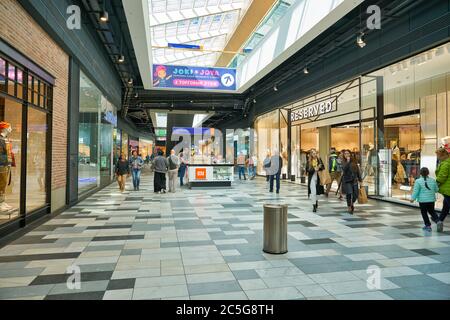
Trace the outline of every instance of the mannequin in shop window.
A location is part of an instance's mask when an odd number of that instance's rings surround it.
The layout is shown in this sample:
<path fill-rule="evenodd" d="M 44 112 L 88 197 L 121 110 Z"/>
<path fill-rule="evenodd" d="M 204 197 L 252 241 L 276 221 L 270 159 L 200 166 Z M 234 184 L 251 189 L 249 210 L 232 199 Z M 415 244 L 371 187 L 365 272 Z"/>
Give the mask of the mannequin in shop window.
<path fill-rule="evenodd" d="M 394 181 L 396 184 L 401 185 L 405 182 L 406 177 L 406 173 L 404 168 L 401 162 L 401 153 L 399 148 L 397 144 L 394 140 L 393 145 L 392 151 L 393 167 L 395 164 L 395 176 L 393 173 Z"/>
<path fill-rule="evenodd" d="M 7 186 L 11 184 L 11 167 L 15 167 L 15 161 L 11 142 L 8 138 L 12 131 L 11 125 L 6 122 L 0 122 L 0 212 L 10 212 L 13 208 L 6 203 L 5 195 Z"/>
<path fill-rule="evenodd" d="M 373 143 L 369 143 L 367 151 L 366 160 L 366 165 L 364 171 L 364 178 L 368 176 L 373 176 L 374 174 L 374 165 L 376 165 L 374 158 L 376 156 L 374 144 Z"/>

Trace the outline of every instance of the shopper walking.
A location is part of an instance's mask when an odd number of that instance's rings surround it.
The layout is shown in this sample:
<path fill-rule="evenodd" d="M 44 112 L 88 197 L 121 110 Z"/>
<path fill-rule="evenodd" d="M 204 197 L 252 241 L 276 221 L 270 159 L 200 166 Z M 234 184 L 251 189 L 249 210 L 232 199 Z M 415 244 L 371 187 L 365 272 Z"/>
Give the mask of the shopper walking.
<path fill-rule="evenodd" d="M 241 180 L 241 175 L 243 175 L 245 181 L 246 180 L 247 180 L 245 172 L 245 167 L 246 159 L 244 154 L 242 153 L 244 152 L 240 152 L 239 157 L 238 155 L 237 161 L 239 176 L 239 180 Z"/>
<path fill-rule="evenodd" d="M 423 220 L 425 225 L 422 229 L 425 231 L 432 232 L 431 223 L 428 214 L 430 214 L 433 222 L 438 223 L 439 219 L 435 211 L 436 194 L 439 190 L 437 183 L 433 178 L 429 177 L 429 168 L 423 167 L 420 171 L 420 178 L 415 181 L 414 186 L 413 193 L 411 196 L 411 202 L 417 201 L 419 204 Z"/>
<path fill-rule="evenodd" d="M 318 196 L 324 194 L 324 187 L 320 184 L 320 180 L 318 172 L 326 169 L 325 168 L 323 162 L 318 155 L 316 150 L 312 149 L 310 152 L 306 167 L 306 171 L 308 174 L 308 198 L 309 196 L 313 205 L 313 212 L 317 212 L 318 206 Z"/>
<path fill-rule="evenodd" d="M 348 209 L 348 213 L 353 214 L 354 212 L 354 205 L 358 198 L 359 192 L 358 183 L 362 182 L 361 176 L 357 161 L 354 155 L 348 150 L 344 150 L 344 160 L 342 164 L 342 169 L 343 173 L 342 178 L 342 185 L 343 191 L 346 195 L 347 205 Z"/>
<path fill-rule="evenodd" d="M 443 232 L 443 224 L 445 219 L 449 213 L 450 207 L 450 157 L 448 151 L 444 148 L 439 148 L 436 152 L 439 163 L 438 167 L 436 170 L 436 179 L 439 189 L 439 193 L 444 196 L 444 201 L 442 210 L 437 225 L 437 232 Z"/>
<path fill-rule="evenodd" d="M 132 158 L 131 157 L 130 162 L 134 191 L 139 191 L 141 174 L 142 168 L 144 164 L 144 162 L 141 156 L 138 156 L 137 151 L 133 151 Z"/>
<path fill-rule="evenodd" d="M 268 183 L 270 182 L 270 178 L 269 169 L 271 166 L 271 155 L 269 151 L 268 151 L 266 155 L 266 157 L 263 162 L 263 166 L 266 173 L 266 182 Z"/>
<path fill-rule="evenodd" d="M 126 179 L 130 174 L 130 168 L 128 160 L 126 158 L 124 153 L 121 153 L 121 155 L 118 160 L 115 167 L 115 171 L 120 191 L 123 193 L 125 191 L 126 183 Z"/>
<path fill-rule="evenodd" d="M 168 172 L 169 178 L 169 192 L 174 193 L 175 193 L 176 189 L 176 182 L 180 165 L 180 161 L 179 157 L 175 155 L 175 150 L 172 149 L 170 155 L 167 159 L 169 164 Z"/>
<path fill-rule="evenodd" d="M 283 160 L 281 156 L 277 153 L 275 153 L 275 155 L 271 157 L 271 166 L 270 171 L 271 169 L 270 182 L 270 192 L 273 193 L 274 185 L 274 180 L 276 180 L 276 193 L 279 194 L 280 190 L 280 181 L 283 164 Z"/>
<path fill-rule="evenodd" d="M 186 174 L 187 165 L 188 163 L 186 159 L 184 158 L 184 154 L 182 153 L 181 152 L 179 156 L 180 162 L 180 166 L 178 170 L 178 176 L 180 180 L 180 187 L 183 187 L 184 185 L 184 178 Z"/>
<path fill-rule="evenodd" d="M 330 174 L 331 178 L 331 182 L 327 185 L 327 188 L 325 194 L 328 197 L 330 191 L 332 186 L 333 182 L 336 181 L 338 186 L 339 187 L 342 174 L 342 158 L 339 158 L 335 148 L 333 146 L 330 151 L 330 153 L 328 161 L 328 170 Z"/>
<path fill-rule="evenodd" d="M 157 155 L 153 161 L 152 166 L 153 169 L 155 173 L 154 180 L 154 192 L 157 193 L 166 193 L 166 174 L 168 170 L 169 166 L 168 160 L 164 157 L 164 153 L 162 150 L 158 150 L 158 151 Z"/>
<path fill-rule="evenodd" d="M 250 156 L 247 161 L 248 169 L 248 175 L 250 180 L 253 180 L 256 175 L 256 170 L 254 162 L 254 157 L 252 156 Z"/>

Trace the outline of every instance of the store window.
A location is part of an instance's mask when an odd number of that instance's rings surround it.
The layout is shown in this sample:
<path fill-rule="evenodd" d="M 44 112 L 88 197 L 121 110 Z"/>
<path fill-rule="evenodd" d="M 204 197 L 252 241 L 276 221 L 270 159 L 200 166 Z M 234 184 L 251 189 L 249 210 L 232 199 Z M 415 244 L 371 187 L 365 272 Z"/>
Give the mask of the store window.
<path fill-rule="evenodd" d="M 101 93 L 101 92 L 85 74 L 81 71 L 80 80 L 80 99 L 79 132 L 79 157 L 78 180 L 78 192 L 81 194 L 111 182 L 113 169 L 113 148 L 114 130 L 117 126 L 117 110 Z"/>
<path fill-rule="evenodd" d="M 152 154 L 153 146 L 154 144 L 152 140 L 140 139 L 139 140 L 139 150 L 142 157 L 145 160 L 151 156 Z"/>
<path fill-rule="evenodd" d="M 0 224 L 8 222 L 19 217 L 23 214 L 30 214 L 49 205 L 47 181 L 49 165 L 47 157 L 47 142 L 49 137 L 48 126 L 48 120 L 52 102 L 52 86 L 30 72 L 5 58 L 0 57 Z M 34 99 L 34 82 L 39 83 L 37 98 Z M 23 122 L 24 111 L 29 121 Z M 23 132 L 26 132 L 27 141 L 23 141 Z M 22 167 L 25 167 L 26 175 L 22 176 Z M 22 161 L 22 154 L 26 154 L 26 161 Z"/>
<path fill-rule="evenodd" d="M 263 162 L 269 153 L 271 155 L 275 152 L 279 152 L 280 138 L 279 112 L 278 110 L 268 113 L 257 118 L 255 122 L 256 140 L 256 149 L 258 161 L 257 162 L 257 175 L 264 175 L 266 174 L 263 167 Z"/>
<path fill-rule="evenodd" d="M 22 144 L 21 133 L 23 129 L 22 122 L 22 104 L 11 99 L 0 96 L 0 187 L 0 223 L 5 223 L 20 216 L 20 202 L 21 190 L 20 186 L 21 178 L 21 156 Z"/>
<path fill-rule="evenodd" d="M 449 105 L 450 93 L 450 43 L 448 43 L 392 65 L 369 75 L 382 80 L 384 98 L 385 154 L 390 157 L 390 177 L 386 180 L 380 196 L 401 201 L 409 201 L 415 179 L 419 176 L 420 167 L 428 167 L 432 176 L 434 176 L 437 163 L 435 151 L 439 146 L 443 145 L 450 133 L 448 122 L 450 115 Z M 439 198 L 438 206 L 442 205 L 442 197 Z"/>
<path fill-rule="evenodd" d="M 113 131 L 116 126 L 117 128 L 117 114 L 116 109 L 106 98 L 102 96 L 102 101 L 101 103 L 102 107 L 100 127 L 101 136 L 100 143 L 100 168 L 102 185 L 109 183 L 111 180 L 113 168 L 113 140 L 114 136 Z"/>
<path fill-rule="evenodd" d="M 79 143 L 78 192 L 81 194 L 92 189 L 100 186 L 99 142 L 100 126 L 99 126 L 101 102 L 102 97 L 99 90 L 90 80 L 85 74 L 81 72 L 80 79 L 80 95 L 79 118 Z"/>
<path fill-rule="evenodd" d="M 114 128 L 113 131 L 114 150 L 113 164 L 114 166 L 117 162 L 120 156 L 121 152 L 121 144 L 122 134 L 120 129 Z"/>
<path fill-rule="evenodd" d="M 46 204 L 46 201 L 46 165 L 46 161 L 47 129 L 47 113 L 31 107 L 28 110 L 28 132 L 27 155 L 27 213 Z"/>
<path fill-rule="evenodd" d="M 121 153 L 123 153 L 124 154 L 126 158 L 128 158 L 129 148 L 129 137 L 127 133 L 122 131 L 122 144 Z"/>

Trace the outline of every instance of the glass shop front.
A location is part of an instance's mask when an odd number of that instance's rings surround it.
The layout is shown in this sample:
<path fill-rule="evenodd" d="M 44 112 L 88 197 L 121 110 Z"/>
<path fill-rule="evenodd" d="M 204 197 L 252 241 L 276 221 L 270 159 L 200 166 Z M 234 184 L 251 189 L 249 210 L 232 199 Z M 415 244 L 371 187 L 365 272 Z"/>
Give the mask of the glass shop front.
<path fill-rule="evenodd" d="M 267 154 L 279 150 L 284 160 L 283 173 L 284 178 L 306 186 L 307 176 L 305 168 L 310 149 L 316 149 L 328 168 L 330 148 L 335 148 L 338 153 L 346 149 L 354 153 L 359 163 L 365 185 L 368 189 L 370 196 L 396 202 L 409 202 L 412 187 L 421 167 L 428 167 L 433 178 L 437 166 L 436 149 L 450 142 L 450 128 L 448 124 L 450 116 L 450 43 L 442 45 L 368 74 L 327 89 L 257 118 L 254 124 L 256 135 L 255 147 L 258 158 L 262 160 Z M 257 173 L 261 175 L 265 174 L 260 160 Z M 338 183 L 334 181 L 330 191 L 337 191 Z M 442 206 L 442 199 L 438 198 L 438 207 Z"/>

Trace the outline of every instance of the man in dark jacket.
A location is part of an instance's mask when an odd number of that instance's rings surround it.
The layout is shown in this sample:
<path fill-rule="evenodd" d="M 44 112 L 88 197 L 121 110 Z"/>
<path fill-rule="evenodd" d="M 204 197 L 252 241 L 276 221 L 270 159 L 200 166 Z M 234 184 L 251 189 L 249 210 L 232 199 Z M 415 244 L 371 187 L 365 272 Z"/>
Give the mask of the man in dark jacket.
<path fill-rule="evenodd" d="M 271 170 L 270 181 L 270 192 L 273 193 L 274 184 L 274 180 L 276 180 L 276 193 L 279 194 L 280 190 L 280 180 L 283 163 L 282 157 L 280 156 L 278 152 L 277 151 L 273 157 L 272 155 L 271 161 L 271 165 L 270 172 Z"/>

